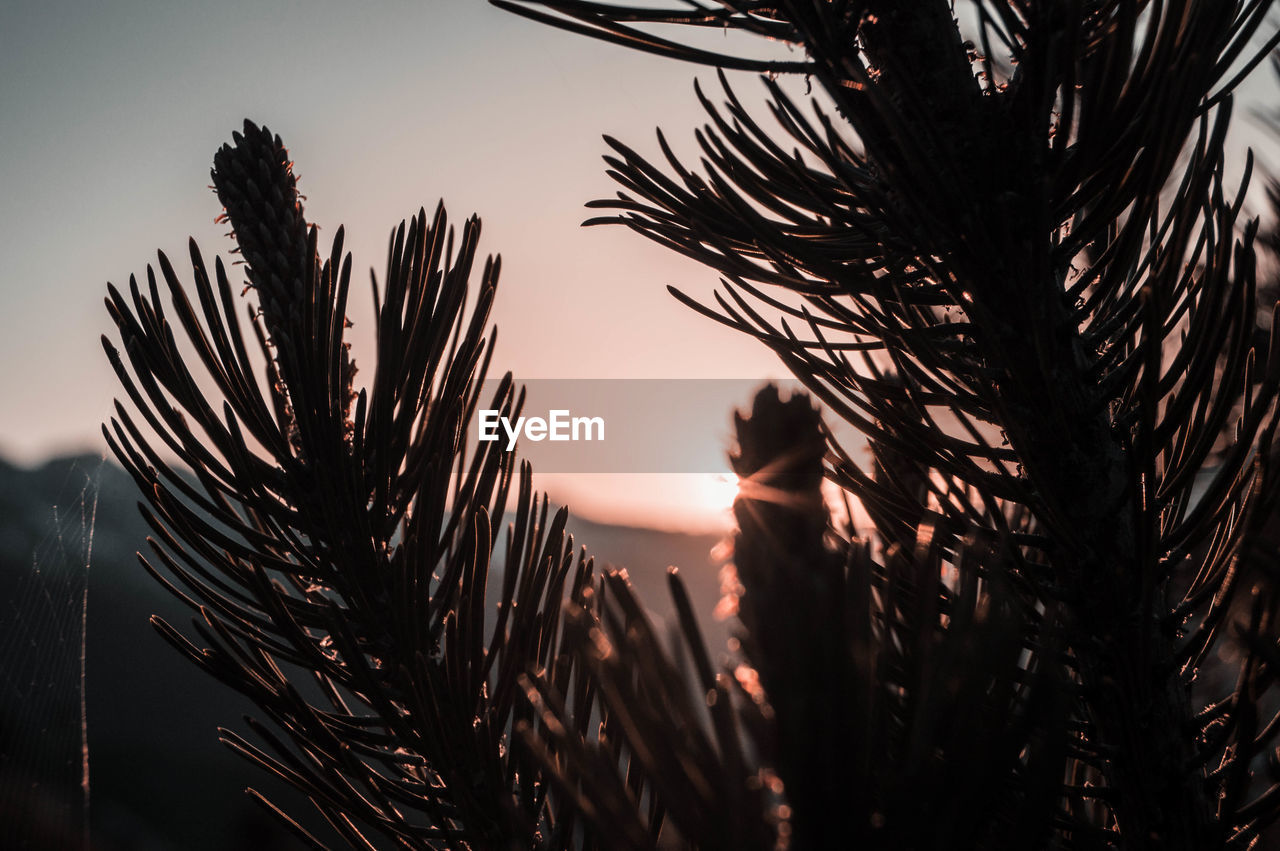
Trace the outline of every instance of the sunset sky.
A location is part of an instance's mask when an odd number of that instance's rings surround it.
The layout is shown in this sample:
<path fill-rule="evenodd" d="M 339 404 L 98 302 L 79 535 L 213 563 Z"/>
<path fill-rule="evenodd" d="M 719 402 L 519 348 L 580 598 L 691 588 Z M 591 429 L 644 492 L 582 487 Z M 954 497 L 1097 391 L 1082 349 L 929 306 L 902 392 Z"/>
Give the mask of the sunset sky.
<path fill-rule="evenodd" d="M 371 352 L 366 270 L 385 264 L 387 234 L 401 219 L 444 198 L 454 222 L 476 211 L 484 221 L 483 251 L 503 254 L 503 273 L 495 317 L 501 331 L 495 365 L 522 378 L 697 377 L 763 378 L 782 374 L 771 355 L 753 342 L 694 315 L 666 294 L 666 283 L 705 295 L 715 276 L 619 228 L 582 229 L 584 201 L 614 193 L 602 161 L 604 132 L 655 154 L 654 127 L 662 124 L 682 152 L 692 153 L 692 129 L 703 120 L 691 88 L 695 75 L 714 88 L 714 73 L 605 45 L 534 24 L 474 0 L 366 4 L 349 2 L 176 4 L 143 0 L 97 4 L 18 1 L 0 10 L 0 234 L 0 353 L 8 367 L 0 375 L 0 455 L 33 464 L 53 453 L 103 450 L 98 429 L 118 391 L 97 339 L 112 328 L 102 304 L 107 281 L 123 286 L 162 250 L 182 262 L 189 234 L 210 254 L 232 247 L 214 218 L 221 208 L 208 187 L 212 154 L 248 116 L 282 135 L 296 162 L 309 215 L 326 236 L 343 222 L 355 263 L 354 352 Z M 540 484 L 584 514 L 616 521 L 697 526 L 717 522 L 733 488 L 708 476 L 544 476 Z M 691 423 L 671 412 L 671 433 L 712 433 L 727 442 L 731 422 L 728 411 Z M 741 77 L 743 94 L 759 97 L 760 84 Z"/>
<path fill-rule="evenodd" d="M 754 342 L 695 315 L 666 294 L 666 283 L 705 297 L 716 283 L 715 275 L 620 228 L 581 228 L 584 202 L 616 191 L 601 162 L 606 132 L 655 157 L 654 127 L 662 125 L 679 153 L 693 154 L 692 130 L 704 120 L 691 86 L 696 75 L 714 92 L 711 71 L 632 52 L 534 24 L 475 0 L 182 4 L 145 0 L 100 4 L 10 1 L 0 10 L 0 287 L 0 398 L 0 455 L 28 465 L 54 453 L 104 450 L 97 430 L 118 391 L 97 339 L 111 328 L 102 301 L 108 280 L 122 286 L 154 260 L 158 248 L 181 261 L 189 234 L 210 254 L 232 247 L 214 218 L 221 209 L 208 187 L 212 154 L 248 116 L 281 134 L 295 159 L 310 218 L 328 235 L 343 222 L 357 271 L 354 340 L 357 361 L 371 350 L 366 270 L 384 266 L 388 231 L 403 218 L 444 198 L 454 222 L 476 211 L 485 220 L 482 250 L 503 255 L 503 273 L 495 317 L 501 331 L 495 366 L 524 378 L 766 378 L 783 374 L 772 355 Z M 698 527 L 722 522 L 733 484 L 712 477 L 567 474 L 541 477 L 540 485 L 584 515 L 612 521 Z M 670 434 L 730 439 L 730 411 L 692 418 L 669 411 Z M 734 83 L 748 104 L 761 99 L 759 82 L 739 74 Z M 1254 90 L 1271 83 L 1265 68 Z"/>

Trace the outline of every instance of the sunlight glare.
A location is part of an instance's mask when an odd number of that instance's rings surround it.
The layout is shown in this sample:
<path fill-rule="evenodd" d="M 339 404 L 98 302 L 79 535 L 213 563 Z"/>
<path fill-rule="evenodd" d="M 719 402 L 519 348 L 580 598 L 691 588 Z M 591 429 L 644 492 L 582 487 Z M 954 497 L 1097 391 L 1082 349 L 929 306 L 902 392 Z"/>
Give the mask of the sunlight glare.
<path fill-rule="evenodd" d="M 732 506 L 738 494 L 739 478 L 730 472 L 720 473 L 699 475 L 693 484 L 691 500 L 707 513 L 723 519 L 728 524 L 732 523 Z"/>

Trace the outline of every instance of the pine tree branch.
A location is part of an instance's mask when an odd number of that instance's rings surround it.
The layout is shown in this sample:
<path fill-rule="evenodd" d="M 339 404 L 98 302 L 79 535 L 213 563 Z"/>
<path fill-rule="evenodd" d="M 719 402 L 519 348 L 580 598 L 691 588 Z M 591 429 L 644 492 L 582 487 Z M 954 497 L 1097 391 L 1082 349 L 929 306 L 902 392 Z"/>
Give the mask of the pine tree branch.
<path fill-rule="evenodd" d="M 565 532 L 566 512 L 549 516 L 547 502 L 533 493 L 529 467 L 489 443 L 468 454 L 467 437 L 493 345 L 486 328 L 500 267 L 495 259 L 484 262 L 474 307 L 466 309 L 479 238 L 479 220 L 467 220 L 457 245 L 441 205 L 430 221 L 423 210 L 393 233 L 384 290 L 375 289 L 378 350 L 372 384 L 358 390 L 345 332 L 351 258 L 343 254 L 340 228 L 327 259 L 319 257 L 317 230 L 306 222 L 287 153 L 278 137 L 250 122 L 216 157 L 213 178 L 258 301 L 248 312 L 262 358 L 250 357 L 227 272 L 219 259 L 211 272 L 192 243 L 196 304 L 163 254 L 158 265 L 181 329 L 206 375 L 190 371 L 162 302 L 160 281 L 149 267 L 147 293 L 132 279 L 128 299 L 112 288 L 107 305 L 120 333 L 124 355 L 104 338 L 104 347 L 142 423 L 121 403 L 105 437 L 146 498 L 143 512 L 156 535 L 143 566 L 197 612 L 193 640 L 158 619 L 160 634 L 210 674 L 253 700 L 272 724 L 249 721 L 260 745 L 224 729 L 224 743 L 306 793 L 338 836 L 355 847 L 371 847 L 377 834 L 402 848 L 568 847 L 574 836 L 548 830 L 561 821 L 535 761 L 512 743 L 513 730 L 533 719 L 518 684 L 529 670 L 553 669 L 560 683 L 583 674 L 561 648 L 561 603 L 587 598 L 594 567 Z M 514 416 L 524 400 L 507 375 L 487 404 Z M 590 715 L 595 691 L 577 689 L 570 706 Z M 500 535 L 510 495 L 516 506 L 503 546 Z M 322 841 L 287 819 L 313 845 Z"/>
<path fill-rule="evenodd" d="M 1257 809 L 1212 809 L 1224 778 L 1203 772 L 1189 695 L 1197 661 L 1217 642 L 1236 587 L 1230 576 L 1266 489 L 1279 374 L 1250 366 L 1254 318 L 1254 227 L 1238 219 L 1249 175 L 1233 197 L 1223 187 L 1223 153 L 1237 64 L 1253 65 L 1277 38 L 1253 48 L 1267 2 L 1028 6 L 1003 2 L 974 2 L 984 55 L 974 54 L 944 3 L 903 10 L 892 4 L 721 3 L 690 14 L 548 0 L 507 6 L 613 39 L 622 27 L 718 23 L 794 44 L 835 112 L 814 105 L 812 119 L 771 82 L 771 112 L 798 150 L 789 153 L 753 120 L 727 85 L 723 108 L 702 99 L 712 121 L 697 134 L 704 158 L 701 174 L 683 166 L 660 135 L 663 168 L 617 142 L 607 161 L 624 190 L 597 222 L 619 222 L 724 274 L 724 290 L 702 311 L 767 343 L 821 400 L 885 451 L 901 454 L 929 481 L 949 534 L 975 521 L 1018 554 L 1005 563 L 1048 604 L 1059 604 L 1081 698 L 1072 711 L 1093 754 L 1081 770 L 1107 790 L 1091 817 L 1123 847 L 1220 847 L 1257 835 Z M 889 540 L 904 540 L 918 512 L 909 496 L 840 461 L 833 472 L 865 503 Z M 739 69 L 743 61 L 654 38 L 645 47 L 675 58 Z M 1248 713 L 1266 699 L 1250 686 L 1239 693 L 1241 749 L 1257 753 Z M 1267 634 L 1269 620 L 1258 618 L 1248 634 Z"/>

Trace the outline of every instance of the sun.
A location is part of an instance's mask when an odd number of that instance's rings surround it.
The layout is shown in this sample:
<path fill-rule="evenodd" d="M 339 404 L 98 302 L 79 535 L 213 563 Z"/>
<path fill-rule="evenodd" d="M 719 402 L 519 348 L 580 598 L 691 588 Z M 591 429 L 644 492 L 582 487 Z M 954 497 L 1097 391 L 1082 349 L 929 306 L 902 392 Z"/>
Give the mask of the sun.
<path fill-rule="evenodd" d="M 739 478 L 731 472 L 698 475 L 691 489 L 692 500 L 705 512 L 730 521 L 733 503 L 738 494 Z"/>

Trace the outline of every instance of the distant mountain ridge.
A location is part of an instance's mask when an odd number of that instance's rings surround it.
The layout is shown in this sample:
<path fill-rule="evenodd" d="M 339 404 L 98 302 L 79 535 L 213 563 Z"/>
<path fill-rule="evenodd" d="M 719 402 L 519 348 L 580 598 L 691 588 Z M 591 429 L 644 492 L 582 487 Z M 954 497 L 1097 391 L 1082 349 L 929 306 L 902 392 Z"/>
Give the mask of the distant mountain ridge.
<path fill-rule="evenodd" d="M 186 662 L 157 636 L 147 620 L 155 613 L 180 626 L 189 623 L 193 613 L 144 572 L 134 553 L 145 548 L 148 529 L 136 507 L 140 496 L 129 475 L 114 462 L 92 454 L 54 458 L 36 467 L 23 468 L 0 459 L 0 601 L 0 648 L 27 641 L 25 650 L 0 661 L 8 676 L 0 677 L 0 717 L 0 768 L 5 742 L 36 736 L 37 745 L 65 752 L 66 736 L 40 743 L 41 718 L 33 718 L 28 693 L 34 678 L 69 682 L 57 699 L 78 720 L 78 651 L 31 647 L 28 634 L 41 619 L 54 620 L 65 633 L 76 637 L 84 578 L 82 556 L 93 543 L 88 578 L 86 686 L 94 848 L 216 849 L 249 847 L 298 848 L 242 791 L 249 785 L 292 805 L 291 812 L 306 812 L 297 796 L 217 743 L 217 725 L 243 730 L 242 714 L 257 715 L 254 707 Z M 719 537 L 601 524 L 574 517 L 569 525 L 577 545 L 585 545 L 600 565 L 625 566 L 641 598 L 660 619 L 671 613 L 665 578 L 667 565 L 678 565 L 705 624 L 713 653 L 723 648 L 727 629 L 709 618 L 720 591 L 717 571 L 710 554 Z M 31 599 L 33 562 L 40 570 L 38 594 L 47 604 L 20 612 L 14 609 L 20 599 Z M 57 763 L 61 786 L 72 782 L 78 769 Z M 43 661 L 60 670 L 45 670 L 24 664 Z M 51 848 L 69 840 L 49 839 Z"/>

